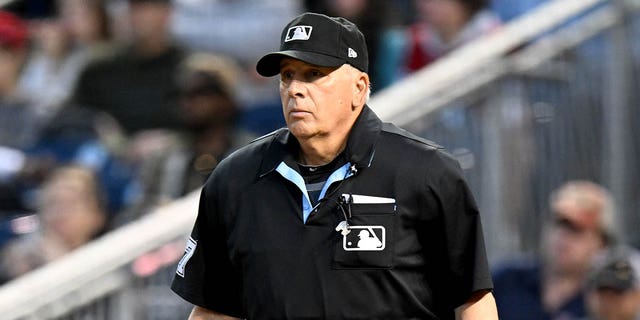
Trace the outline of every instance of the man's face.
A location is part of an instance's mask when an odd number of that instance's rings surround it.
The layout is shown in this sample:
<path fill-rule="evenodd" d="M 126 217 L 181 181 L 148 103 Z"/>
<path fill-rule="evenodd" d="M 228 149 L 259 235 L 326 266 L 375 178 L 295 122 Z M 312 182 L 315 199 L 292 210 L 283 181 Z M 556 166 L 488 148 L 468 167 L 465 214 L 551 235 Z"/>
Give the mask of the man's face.
<path fill-rule="evenodd" d="M 347 65 L 339 67 L 321 67 L 309 64 L 295 59 L 286 58 L 281 61 L 280 72 L 280 94 L 283 107 L 284 117 L 288 127 L 294 136 L 300 140 L 304 140 L 316 137 L 324 137 L 330 134 L 338 136 L 342 135 L 346 137 L 360 110 L 359 108 L 354 108 L 354 94 L 357 90 L 357 70 Z"/>
<path fill-rule="evenodd" d="M 576 216 L 570 212 L 578 212 L 583 209 L 574 201 L 570 200 L 560 200 L 552 206 L 554 221 L 545 240 L 547 242 L 549 258 L 556 271 L 569 273 L 585 271 L 595 254 L 603 248 L 604 244 L 601 232 L 594 226 L 582 225 L 569 217 Z"/>
<path fill-rule="evenodd" d="M 135 39 L 139 39 L 144 40 L 151 37 L 155 38 L 160 37 L 164 37 L 167 32 L 171 14 L 171 6 L 165 3 L 147 2 L 142 2 L 138 3 L 131 3 L 129 9 L 131 30 Z"/>

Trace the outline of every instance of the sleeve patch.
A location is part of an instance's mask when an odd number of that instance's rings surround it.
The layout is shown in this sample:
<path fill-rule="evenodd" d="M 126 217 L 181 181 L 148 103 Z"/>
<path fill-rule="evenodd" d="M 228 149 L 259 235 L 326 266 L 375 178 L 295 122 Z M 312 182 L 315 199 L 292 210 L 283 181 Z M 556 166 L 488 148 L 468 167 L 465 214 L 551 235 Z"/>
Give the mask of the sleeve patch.
<path fill-rule="evenodd" d="M 186 265 L 194 253 L 197 245 L 197 241 L 190 237 L 187 242 L 185 249 L 185 251 L 183 256 L 179 262 L 177 267 L 176 274 L 184 278 L 184 276 Z"/>

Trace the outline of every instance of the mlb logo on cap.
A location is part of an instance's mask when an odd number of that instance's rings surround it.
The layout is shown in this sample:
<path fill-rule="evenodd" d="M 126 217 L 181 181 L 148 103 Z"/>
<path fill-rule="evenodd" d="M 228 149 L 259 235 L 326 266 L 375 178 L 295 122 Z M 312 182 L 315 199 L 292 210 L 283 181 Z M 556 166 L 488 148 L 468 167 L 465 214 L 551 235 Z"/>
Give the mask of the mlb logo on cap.
<path fill-rule="evenodd" d="M 307 40 L 309 39 L 311 35 L 312 27 L 310 26 L 295 26 L 288 29 L 287 35 L 284 41 L 287 42 L 295 40 Z"/>

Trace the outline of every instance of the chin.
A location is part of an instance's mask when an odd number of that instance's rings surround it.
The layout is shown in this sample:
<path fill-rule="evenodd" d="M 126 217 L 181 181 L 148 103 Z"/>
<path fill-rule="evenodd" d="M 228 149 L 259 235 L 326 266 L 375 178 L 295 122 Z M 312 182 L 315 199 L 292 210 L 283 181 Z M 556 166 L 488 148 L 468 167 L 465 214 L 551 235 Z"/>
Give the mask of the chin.
<path fill-rule="evenodd" d="M 290 129 L 291 134 L 299 140 L 305 140 L 310 138 L 314 136 L 314 134 L 309 133 L 309 132 L 297 130 L 292 130 Z"/>
<path fill-rule="evenodd" d="M 295 137 L 299 139 L 303 139 L 311 137 L 315 135 L 315 132 L 303 124 L 298 123 L 294 123 L 289 125 L 288 126 L 289 130 Z"/>

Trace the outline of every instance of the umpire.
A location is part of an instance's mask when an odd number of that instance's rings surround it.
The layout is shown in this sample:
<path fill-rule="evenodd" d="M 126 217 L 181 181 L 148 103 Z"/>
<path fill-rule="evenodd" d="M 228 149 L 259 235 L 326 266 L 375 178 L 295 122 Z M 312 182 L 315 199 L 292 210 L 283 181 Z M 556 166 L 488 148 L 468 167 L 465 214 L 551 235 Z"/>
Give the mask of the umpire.
<path fill-rule="evenodd" d="M 280 51 L 267 54 L 258 61 L 257 70 L 263 76 L 280 76 L 280 94 L 287 127 L 258 139 L 228 157 L 217 166 L 202 190 L 198 217 L 177 270 L 171 289 L 195 306 L 189 319 L 228 319 L 232 317 L 257 319 L 498 319 L 485 251 L 480 216 L 457 162 L 440 147 L 379 119 L 366 104 L 370 92 L 369 85 L 367 49 L 363 35 L 354 24 L 344 19 L 306 12 L 292 20 L 282 31 Z"/>

